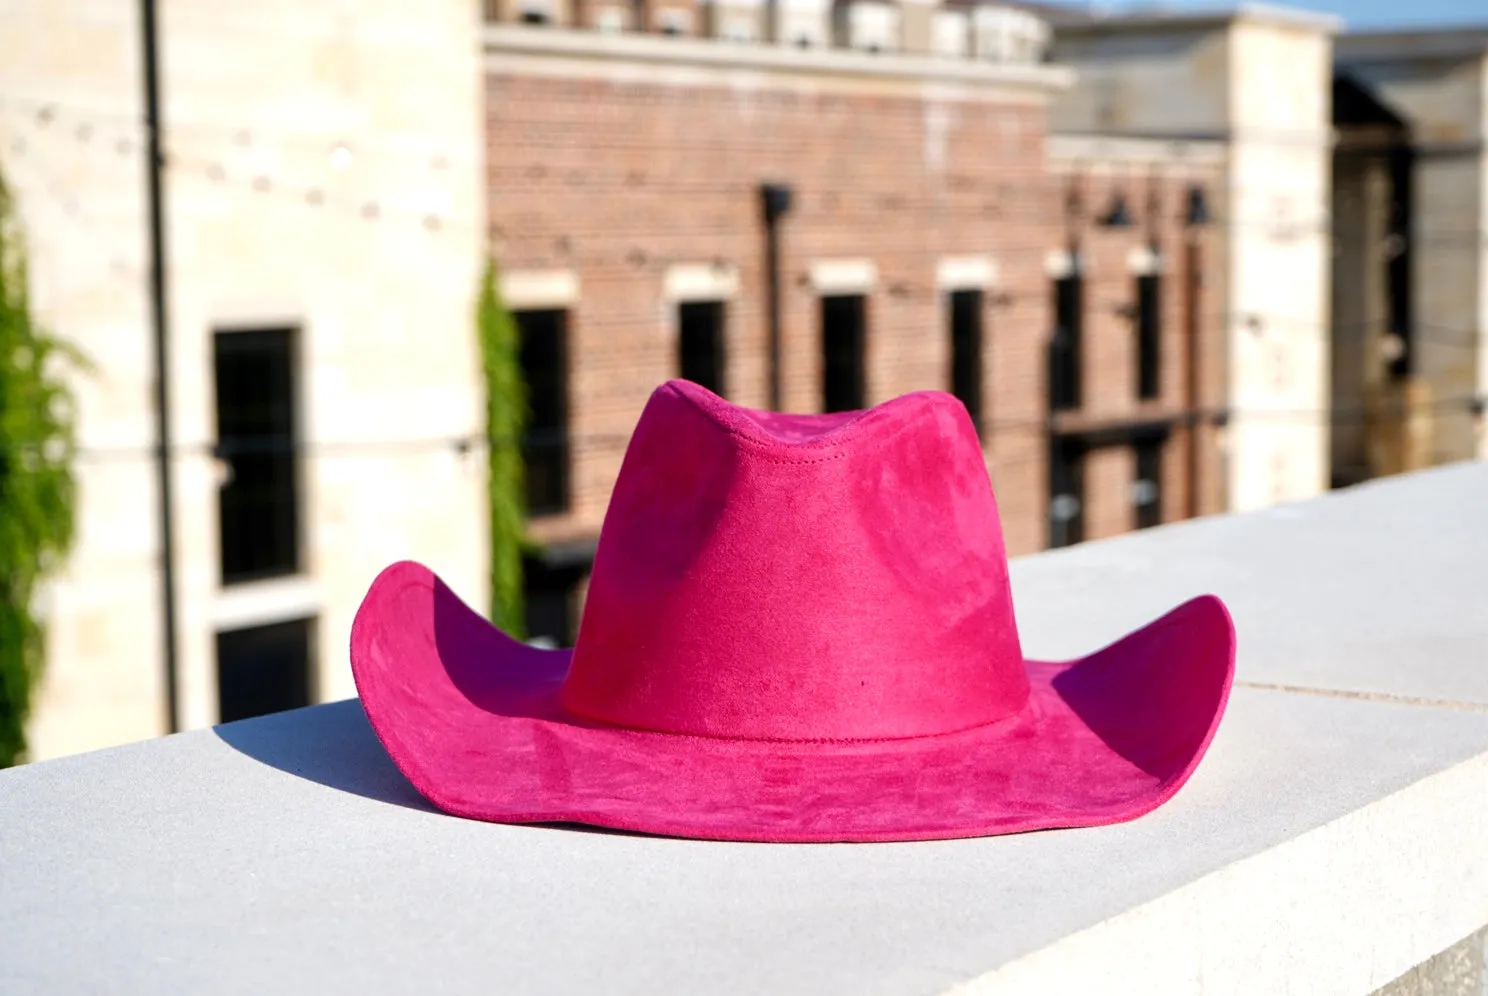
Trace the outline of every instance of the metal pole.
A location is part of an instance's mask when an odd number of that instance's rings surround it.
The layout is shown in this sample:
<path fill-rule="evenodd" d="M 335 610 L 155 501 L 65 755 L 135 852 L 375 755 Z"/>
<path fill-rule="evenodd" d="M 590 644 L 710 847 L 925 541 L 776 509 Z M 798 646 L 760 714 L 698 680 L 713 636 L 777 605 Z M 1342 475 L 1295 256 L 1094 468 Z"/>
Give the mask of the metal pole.
<path fill-rule="evenodd" d="M 161 541 L 161 584 L 163 643 L 168 732 L 175 733 L 180 729 L 177 677 L 178 667 L 177 653 L 173 523 L 173 495 L 170 459 L 169 365 L 164 220 L 162 130 L 159 85 L 159 54 L 156 0 L 141 0 L 148 194 L 150 271 L 154 359 L 156 422 L 156 451 Z"/>

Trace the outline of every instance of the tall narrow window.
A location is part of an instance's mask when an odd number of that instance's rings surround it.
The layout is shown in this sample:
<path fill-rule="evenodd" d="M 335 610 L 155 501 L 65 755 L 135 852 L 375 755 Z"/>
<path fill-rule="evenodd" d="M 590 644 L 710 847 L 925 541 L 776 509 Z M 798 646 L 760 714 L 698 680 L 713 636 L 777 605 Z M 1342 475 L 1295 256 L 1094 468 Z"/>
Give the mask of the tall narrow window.
<path fill-rule="evenodd" d="M 1081 543 L 1084 537 L 1084 477 L 1085 447 L 1075 440 L 1055 438 L 1050 447 L 1049 507 L 1049 547 L 1055 548 Z"/>
<path fill-rule="evenodd" d="M 698 384 L 720 396 L 725 396 L 724 381 L 725 347 L 724 340 L 725 304 L 720 301 L 684 302 L 679 307 L 679 364 L 681 377 Z"/>
<path fill-rule="evenodd" d="M 823 409 L 826 413 L 859 410 L 866 406 L 865 364 L 866 302 L 862 295 L 823 297 L 821 303 L 823 366 Z"/>
<path fill-rule="evenodd" d="M 1161 467 L 1162 461 L 1163 439 L 1142 439 L 1134 445 L 1135 452 L 1136 472 L 1132 490 L 1132 497 L 1134 508 L 1135 528 L 1141 529 L 1159 525 L 1163 521 L 1162 512 Z"/>
<path fill-rule="evenodd" d="M 529 513 L 533 515 L 557 514 L 567 511 L 570 503 L 569 486 L 570 441 L 568 419 L 569 411 L 567 364 L 568 312 L 562 309 L 518 311 L 514 314 L 521 333 L 520 360 L 524 379 L 528 389 L 530 419 L 524 447 Z"/>
<path fill-rule="evenodd" d="M 951 392 L 965 405 L 980 436 L 983 426 L 983 398 L 982 375 L 983 351 L 983 293 L 979 290 L 954 291 L 949 298 L 950 324 L 952 345 Z"/>
<path fill-rule="evenodd" d="M 312 655 L 313 619 L 300 619 L 218 633 L 216 639 L 219 709 L 219 722 L 228 722 L 305 706 L 311 703 L 313 675 Z"/>
<path fill-rule="evenodd" d="M 1136 280 L 1137 303 L 1138 373 L 1137 393 L 1139 398 L 1145 400 L 1157 398 L 1160 393 L 1161 288 L 1159 276 L 1154 273 L 1139 275 Z"/>
<path fill-rule="evenodd" d="M 1049 348 L 1049 371 L 1048 375 L 1049 405 L 1052 412 L 1079 408 L 1081 403 L 1081 344 L 1083 332 L 1083 281 L 1080 272 L 1076 270 L 1054 281 L 1054 307 L 1055 325 Z"/>
<path fill-rule="evenodd" d="M 229 476 L 219 492 L 220 578 L 226 584 L 292 574 L 300 570 L 297 443 L 298 421 L 296 407 L 295 332 L 287 329 L 218 332 L 214 337 L 217 440 L 216 455 L 226 463 Z"/>

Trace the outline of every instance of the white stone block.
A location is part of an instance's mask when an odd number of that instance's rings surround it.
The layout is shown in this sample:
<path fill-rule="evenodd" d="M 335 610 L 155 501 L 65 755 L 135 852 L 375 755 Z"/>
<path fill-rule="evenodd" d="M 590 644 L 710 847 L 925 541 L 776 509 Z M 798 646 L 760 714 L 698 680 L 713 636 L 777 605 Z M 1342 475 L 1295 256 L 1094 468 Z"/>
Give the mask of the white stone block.
<path fill-rule="evenodd" d="M 941 56 L 961 58 L 970 53 L 970 21 L 966 12 L 953 10 L 940 10 L 935 12 L 932 24 L 932 37 L 931 48 L 933 53 Z"/>

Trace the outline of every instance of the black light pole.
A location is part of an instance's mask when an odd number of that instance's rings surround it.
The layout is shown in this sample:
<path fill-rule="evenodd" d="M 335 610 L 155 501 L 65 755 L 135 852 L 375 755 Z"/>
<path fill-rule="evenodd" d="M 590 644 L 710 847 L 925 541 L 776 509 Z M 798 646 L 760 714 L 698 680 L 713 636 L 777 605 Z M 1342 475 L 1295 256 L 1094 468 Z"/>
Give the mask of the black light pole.
<path fill-rule="evenodd" d="M 173 524 L 173 495 L 170 460 L 169 365 L 163 203 L 163 163 L 159 85 L 157 13 L 155 0 L 141 0 L 149 225 L 150 279 L 155 370 L 156 446 L 161 540 L 162 620 L 168 732 L 176 733 L 180 728 L 177 676 L 177 656 Z"/>
<path fill-rule="evenodd" d="M 782 406 L 780 358 L 781 344 L 781 299 L 779 221 L 790 210 L 792 199 L 791 188 L 782 184 L 765 183 L 760 186 L 760 192 L 766 240 L 767 309 L 769 340 L 769 405 L 771 410 L 780 411 Z"/>

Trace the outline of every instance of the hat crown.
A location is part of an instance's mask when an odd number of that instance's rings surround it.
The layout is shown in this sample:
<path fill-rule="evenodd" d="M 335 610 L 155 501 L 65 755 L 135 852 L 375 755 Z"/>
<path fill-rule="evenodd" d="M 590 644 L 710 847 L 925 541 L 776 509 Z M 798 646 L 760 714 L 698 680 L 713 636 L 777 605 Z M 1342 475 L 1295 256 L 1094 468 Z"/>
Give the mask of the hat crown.
<path fill-rule="evenodd" d="M 879 740 L 950 733 L 996 721 L 1020 709 L 1030 693 L 1011 602 L 1003 535 L 979 440 L 964 406 L 942 391 L 908 394 L 865 412 L 796 417 L 741 409 L 686 381 L 672 381 L 655 390 L 633 434 L 602 528 L 581 626 L 560 701 L 572 713 L 616 725 L 681 734 L 752 740 Z"/>

